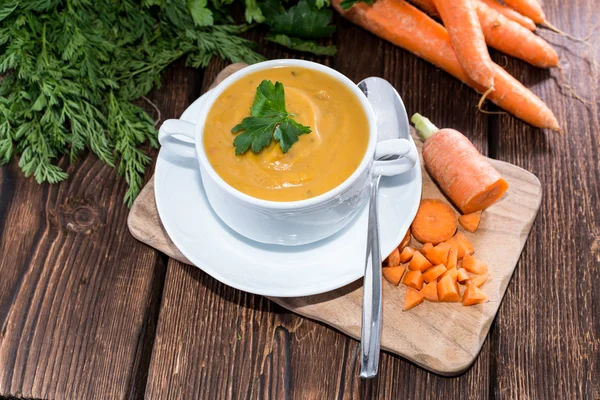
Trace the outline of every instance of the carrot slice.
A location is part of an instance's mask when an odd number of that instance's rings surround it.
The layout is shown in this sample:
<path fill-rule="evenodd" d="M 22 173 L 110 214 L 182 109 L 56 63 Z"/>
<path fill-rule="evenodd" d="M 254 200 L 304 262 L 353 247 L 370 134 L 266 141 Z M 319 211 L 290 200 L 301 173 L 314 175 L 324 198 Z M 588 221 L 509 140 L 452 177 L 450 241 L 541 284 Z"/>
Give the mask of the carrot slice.
<path fill-rule="evenodd" d="M 478 287 L 480 287 L 487 281 L 488 277 L 488 273 L 483 273 L 485 274 L 478 275 L 472 278 L 467 281 L 467 284 L 472 284 Z"/>
<path fill-rule="evenodd" d="M 447 264 L 448 254 L 451 248 L 451 246 L 446 243 L 442 242 L 436 246 L 427 253 L 426 257 L 433 265 L 440 264 Z"/>
<path fill-rule="evenodd" d="M 458 257 L 458 245 L 451 245 L 448 254 L 448 259 L 446 264 L 448 269 L 455 268 L 457 267 Z"/>
<path fill-rule="evenodd" d="M 432 281 L 423 286 L 422 290 L 421 288 L 421 293 L 422 293 L 425 299 L 431 302 L 438 302 L 437 282 L 433 281 Z"/>
<path fill-rule="evenodd" d="M 417 290 L 421 289 L 423 285 L 423 276 L 421 272 L 422 271 L 417 270 L 415 271 L 409 271 L 405 274 L 403 280 L 402 278 L 402 283 Z"/>
<path fill-rule="evenodd" d="M 477 286 L 472 284 L 468 284 L 464 293 L 463 294 L 462 302 L 463 306 L 469 306 L 482 303 L 486 301 L 487 297 L 484 292 L 480 290 Z"/>
<path fill-rule="evenodd" d="M 382 269 L 382 272 L 383 276 L 387 281 L 396 286 L 399 284 L 404 273 L 406 268 L 405 266 L 396 266 L 394 267 L 386 267 Z"/>
<path fill-rule="evenodd" d="M 439 301 L 444 302 L 458 302 L 461 300 L 458 285 L 452 278 L 451 276 L 447 276 L 440 280 L 437 285 L 438 295 Z"/>
<path fill-rule="evenodd" d="M 481 210 L 474 213 L 467 214 L 459 216 L 458 219 L 459 224 L 466 230 L 472 233 L 476 232 L 478 228 L 481 219 L 482 211 Z"/>
<path fill-rule="evenodd" d="M 456 268 L 451 268 L 453 269 L 447 269 L 438 279 L 438 281 L 442 280 L 444 277 L 449 276 L 455 281 L 457 281 L 457 278 L 458 272 Z"/>
<path fill-rule="evenodd" d="M 434 247 L 432 243 L 425 243 L 420 251 L 421 251 L 422 254 L 425 255 Z"/>
<path fill-rule="evenodd" d="M 424 298 L 424 295 L 418 290 L 409 287 L 407 289 L 404 308 L 404 312 L 418 305 L 423 302 Z"/>
<path fill-rule="evenodd" d="M 457 259 L 461 259 L 467 254 L 474 254 L 474 248 L 473 246 L 463 233 L 459 231 L 455 236 L 445 242 L 452 246 L 456 245 L 458 250 Z"/>
<path fill-rule="evenodd" d="M 428 269 L 423 273 L 423 277 L 424 281 L 429 283 L 430 282 L 437 280 L 437 278 L 446 272 L 447 268 L 443 264 L 439 264 Z"/>
<path fill-rule="evenodd" d="M 480 275 L 486 273 L 488 269 L 487 265 L 481 261 L 470 255 L 466 255 L 462 262 L 462 267 L 469 272 Z"/>
<path fill-rule="evenodd" d="M 464 268 L 460 268 L 457 272 L 457 281 L 461 283 L 462 283 L 470 279 L 470 278 L 467 272 Z"/>
<path fill-rule="evenodd" d="M 424 257 L 419 251 L 415 251 L 411 260 L 409 264 L 409 270 L 414 271 L 418 270 L 422 272 L 431 267 L 433 264 Z"/>
<path fill-rule="evenodd" d="M 451 238 L 457 230 L 457 218 L 452 208 L 446 203 L 440 200 L 434 199 L 422 199 L 415 218 L 411 227 L 412 233 L 415 238 L 422 243 L 430 242 L 435 245 Z"/>
<path fill-rule="evenodd" d="M 394 267 L 399 265 L 400 263 L 400 253 L 398 249 L 399 248 L 395 248 L 390 255 L 386 258 L 385 262 L 387 262 L 387 266 L 390 267 Z"/>
<path fill-rule="evenodd" d="M 411 260 L 416 250 L 410 247 L 405 247 L 400 254 L 400 259 L 402 263 L 406 263 Z"/>
<path fill-rule="evenodd" d="M 405 235 L 405 236 L 398 247 L 398 248 L 401 252 L 405 247 L 407 247 L 410 242 L 411 237 L 411 233 L 410 226 Z"/>

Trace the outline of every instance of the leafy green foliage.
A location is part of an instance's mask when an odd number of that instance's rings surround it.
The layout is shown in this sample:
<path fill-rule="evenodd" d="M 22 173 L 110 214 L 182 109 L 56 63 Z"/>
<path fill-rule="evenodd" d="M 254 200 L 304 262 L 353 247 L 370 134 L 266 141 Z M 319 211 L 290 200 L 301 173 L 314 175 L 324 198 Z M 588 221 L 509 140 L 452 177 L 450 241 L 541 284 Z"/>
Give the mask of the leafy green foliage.
<path fill-rule="evenodd" d="M 296 5 L 276 16 L 268 23 L 274 32 L 305 39 L 313 39 L 330 36 L 335 30 L 335 26 L 329 24 L 332 17 L 332 13 L 330 9 L 321 9 L 305 0 L 300 0 Z"/>
<path fill-rule="evenodd" d="M 317 55 L 334 56 L 337 51 L 336 46 L 324 46 L 320 45 L 313 41 L 300 39 L 282 34 L 270 34 L 265 38 L 268 40 L 274 42 L 291 49 L 299 51 L 303 51 L 312 53 Z"/>
<path fill-rule="evenodd" d="M 146 145 L 157 146 L 153 119 L 142 109 L 132 103 L 159 84 L 162 71 L 179 58 L 187 56 L 187 64 L 196 67 L 205 67 L 214 56 L 233 62 L 253 63 L 264 59 L 253 51 L 253 43 L 238 36 L 247 27 L 232 25 L 214 25 L 218 5 L 225 6 L 228 0 L 215 1 L 199 0 L 3 0 L 0 5 L 0 74 L 5 74 L 0 83 L 0 163 L 5 164 L 18 155 L 20 168 L 26 176 L 34 176 L 37 182 L 57 183 L 68 177 L 56 162 L 65 154 L 72 163 L 85 148 L 89 149 L 108 165 L 118 166 L 118 173 L 124 176 L 129 186 L 124 201 L 130 205 L 142 186 L 145 169 L 151 160 L 143 150 Z"/>
<path fill-rule="evenodd" d="M 374 4 L 375 0 L 342 0 L 340 3 L 340 7 L 345 10 L 349 9 L 350 8 L 357 3 L 362 2 L 366 4 L 370 5 Z"/>
<path fill-rule="evenodd" d="M 273 138 L 278 141 L 283 152 L 286 153 L 294 143 L 298 141 L 298 135 L 310 133 L 311 129 L 290 118 L 292 115 L 287 112 L 285 106 L 285 94 L 283 84 L 279 82 L 274 83 L 264 79 L 257 88 L 253 104 L 250 110 L 251 116 L 243 119 L 241 123 L 235 126 L 231 132 L 236 134 L 242 132 L 234 140 L 236 155 L 242 154 L 251 148 L 253 152 L 257 153 L 270 144 Z"/>

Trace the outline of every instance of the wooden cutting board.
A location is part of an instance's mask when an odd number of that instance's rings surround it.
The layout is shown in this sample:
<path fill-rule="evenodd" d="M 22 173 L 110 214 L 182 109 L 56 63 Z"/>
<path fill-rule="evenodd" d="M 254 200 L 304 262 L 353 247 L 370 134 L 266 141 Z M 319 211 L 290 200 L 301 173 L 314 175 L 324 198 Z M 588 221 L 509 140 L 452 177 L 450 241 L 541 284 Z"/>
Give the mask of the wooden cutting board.
<path fill-rule="evenodd" d="M 539 180 L 532 174 L 512 164 L 490 159 L 490 163 L 495 166 L 509 184 L 509 190 L 503 199 L 483 213 L 481 224 L 476 234 L 465 233 L 476 249 L 476 256 L 489 265 L 490 278 L 482 288 L 490 300 L 483 304 L 465 308 L 459 303 L 424 303 L 409 311 L 402 311 L 406 289 L 403 285 L 396 287 L 384 281 L 383 324 L 381 342 L 382 349 L 398 354 L 433 372 L 444 375 L 455 375 L 461 373 L 471 365 L 480 351 L 507 287 L 541 203 L 542 190 Z M 357 282 L 331 292 L 313 296 L 293 298 L 269 298 L 274 302 L 293 312 L 329 325 L 356 339 L 360 338 L 361 325 L 362 281 Z M 162 227 L 155 202 L 153 178 L 135 200 L 128 218 L 129 231 L 139 240 L 184 263 L 191 264 L 179 251 L 171 241 Z M 423 197 L 444 199 L 444 195 L 423 169 Z M 245 65 L 233 64 L 224 69 L 216 79 L 216 84 Z M 413 135 L 420 153 L 422 143 L 413 130 Z M 413 238 L 412 246 L 421 247 Z"/>

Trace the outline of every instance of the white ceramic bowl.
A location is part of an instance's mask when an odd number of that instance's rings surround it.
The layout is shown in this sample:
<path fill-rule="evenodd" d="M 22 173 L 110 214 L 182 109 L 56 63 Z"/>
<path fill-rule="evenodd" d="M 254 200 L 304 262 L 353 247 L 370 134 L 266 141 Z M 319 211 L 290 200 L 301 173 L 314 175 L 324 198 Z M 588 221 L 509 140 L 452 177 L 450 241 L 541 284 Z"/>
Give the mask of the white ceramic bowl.
<path fill-rule="evenodd" d="M 307 61 L 286 59 L 262 62 L 247 67 L 231 75 L 208 94 L 195 125 L 182 120 L 166 120 L 159 130 L 159 139 L 162 146 L 167 146 L 181 156 L 197 158 L 206 195 L 216 214 L 233 230 L 253 240 L 267 244 L 299 245 L 315 242 L 336 233 L 352 220 L 367 200 L 369 182 L 373 175 L 396 175 L 410 170 L 416 161 L 412 143 L 405 139 L 393 139 L 377 143 L 377 134 L 374 114 L 366 98 L 352 81 L 338 72 L 323 65 Z M 285 202 L 267 201 L 244 194 L 226 183 L 210 165 L 203 146 L 204 122 L 214 102 L 229 85 L 241 78 L 257 71 L 283 66 L 300 67 L 321 72 L 344 84 L 359 100 L 367 116 L 369 127 L 369 142 L 363 159 L 352 175 L 337 187 L 321 195 L 305 200 Z M 382 158 L 391 157 L 396 159 L 388 161 L 373 161 Z M 401 157 L 412 162 L 401 161 Z M 191 139 L 193 146 L 185 138 Z"/>

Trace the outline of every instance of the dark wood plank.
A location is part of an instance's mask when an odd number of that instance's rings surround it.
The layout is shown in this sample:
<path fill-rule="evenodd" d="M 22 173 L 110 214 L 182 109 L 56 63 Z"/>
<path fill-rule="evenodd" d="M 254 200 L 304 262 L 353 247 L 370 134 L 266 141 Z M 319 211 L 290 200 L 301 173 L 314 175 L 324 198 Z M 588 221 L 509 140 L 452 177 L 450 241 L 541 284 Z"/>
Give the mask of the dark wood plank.
<path fill-rule="evenodd" d="M 596 283 L 600 281 L 600 213 L 599 146 L 600 142 L 599 71 L 592 63 L 600 57 L 600 45 L 596 39 L 591 47 L 576 43 L 542 31 L 543 36 L 553 43 L 561 58 L 565 74 L 576 92 L 592 103 L 588 105 L 564 95 L 556 83 L 561 81 L 557 70 L 552 72 L 553 79 L 548 79 L 549 74 L 513 60 L 508 61 L 507 69 L 540 96 L 554 111 L 567 134 L 560 135 L 539 131 L 507 117 L 494 118 L 495 154 L 497 158 L 522 166 L 538 176 L 544 189 L 542 205 L 536 222 L 501 306 L 491 338 L 494 359 L 493 394 L 499 398 L 545 398 L 600 399 L 600 348 L 598 344 L 600 329 L 600 293 Z M 597 0 L 572 1 L 566 9 L 564 3 L 554 0 L 544 1 L 547 18 L 556 25 L 577 36 L 586 36 L 600 21 Z"/>
<path fill-rule="evenodd" d="M 459 378 L 449 379 L 429 373 L 394 355 L 382 353 L 380 377 L 365 384 L 359 380 L 358 342 L 322 324 L 296 316 L 260 296 L 250 295 L 227 287 L 196 268 L 170 260 L 150 369 L 146 394 L 148 398 L 275 398 L 312 399 L 333 398 L 348 399 L 372 396 L 382 398 L 484 398 L 488 396 L 489 345 L 487 341 L 473 368 Z M 415 57 L 338 18 L 338 32 L 336 37 L 339 53 L 334 59 L 318 59 L 357 81 L 368 76 L 381 76 L 391 81 L 398 89 L 404 99 L 409 114 L 419 111 L 438 123 L 462 129 L 484 153 L 487 147 L 487 117 L 476 112 L 477 95 L 449 76 Z M 261 49 L 271 58 L 298 57 L 299 54 L 268 46 Z M 214 63 L 205 72 L 204 87 L 208 87 L 224 63 Z"/>
<path fill-rule="evenodd" d="M 88 156 L 69 168 L 70 180 L 57 186 L 38 185 L 31 179 L 22 178 L 15 162 L 0 169 L 0 345 L 0 395 L 56 399 L 141 397 L 145 391 L 147 372 L 167 264 L 155 251 L 132 238 L 126 227 L 127 209 L 122 203 L 126 183 L 93 156 Z M 181 63 L 175 73 L 166 74 L 164 90 L 151 96 L 165 117 L 179 115 L 190 100 L 197 97 L 202 75 L 192 70 L 184 70 Z"/>

